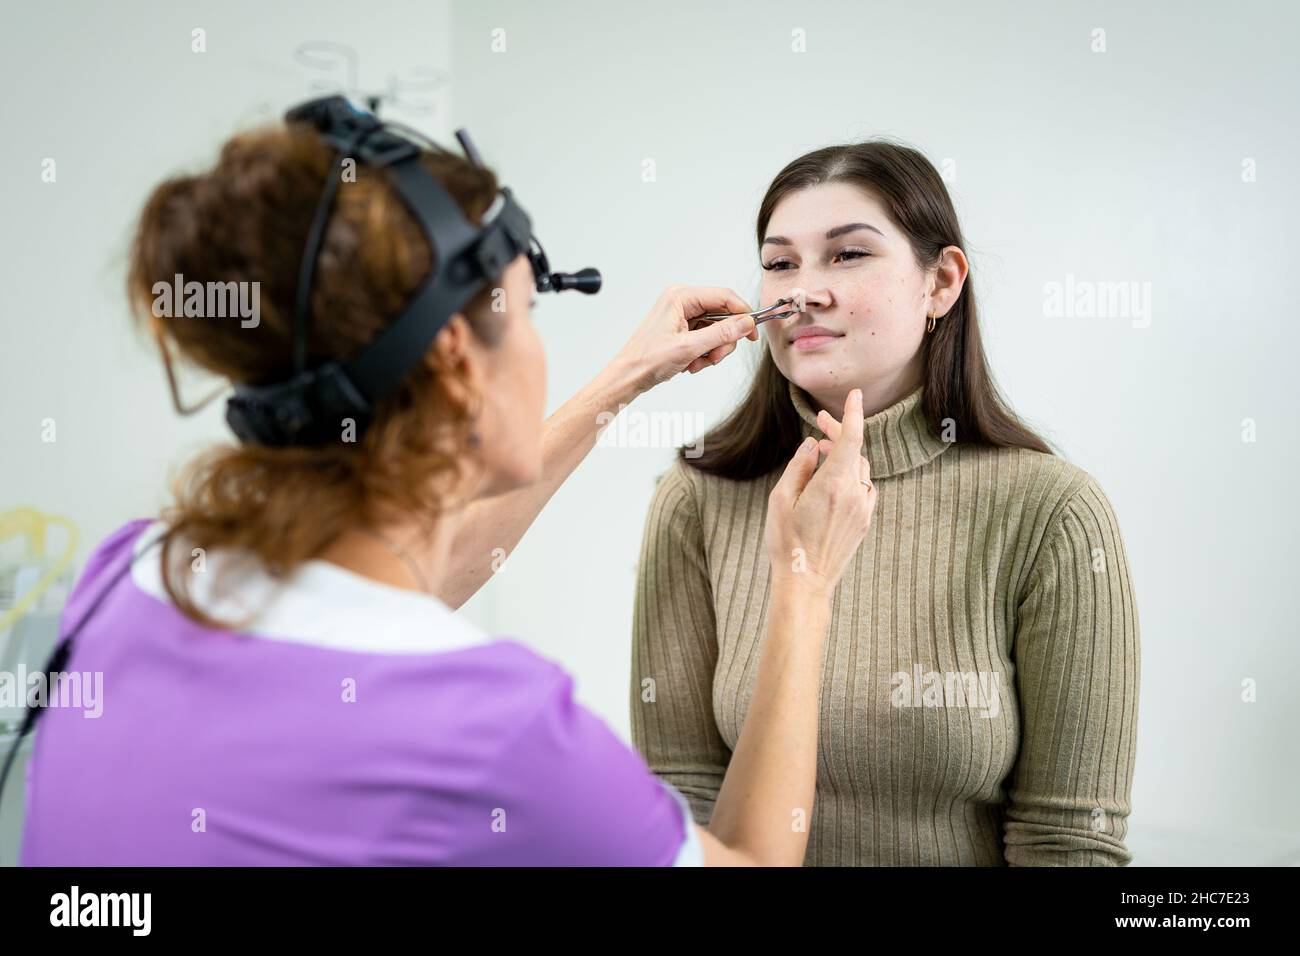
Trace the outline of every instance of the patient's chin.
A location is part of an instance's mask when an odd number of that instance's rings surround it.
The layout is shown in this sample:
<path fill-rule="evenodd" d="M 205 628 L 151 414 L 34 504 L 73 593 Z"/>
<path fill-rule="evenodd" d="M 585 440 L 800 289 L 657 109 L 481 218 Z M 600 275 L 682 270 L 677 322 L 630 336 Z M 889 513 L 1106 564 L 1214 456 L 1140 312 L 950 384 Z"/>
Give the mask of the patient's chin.
<path fill-rule="evenodd" d="M 808 363 L 794 369 L 790 379 L 803 390 L 813 395 L 833 393 L 846 387 L 845 383 L 856 382 L 846 369 L 828 364 Z"/>

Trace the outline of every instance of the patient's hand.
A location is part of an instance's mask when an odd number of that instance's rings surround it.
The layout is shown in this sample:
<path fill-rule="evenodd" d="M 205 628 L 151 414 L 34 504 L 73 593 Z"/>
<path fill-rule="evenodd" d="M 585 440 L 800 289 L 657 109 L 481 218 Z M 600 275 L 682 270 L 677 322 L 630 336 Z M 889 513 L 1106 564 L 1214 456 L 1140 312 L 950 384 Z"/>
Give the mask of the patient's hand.
<path fill-rule="evenodd" d="M 627 369 L 634 380 L 637 393 L 643 392 L 683 371 L 694 372 L 720 362 L 735 349 L 738 341 L 744 337 L 756 342 L 759 335 L 752 319 L 746 315 L 707 323 L 695 328 L 690 320 L 707 312 L 750 312 L 750 306 L 732 290 L 723 288 L 671 286 L 663 292 L 639 327 L 615 359 L 615 366 Z"/>
<path fill-rule="evenodd" d="M 878 495 L 870 480 L 870 463 L 861 454 L 863 435 L 863 413 L 861 389 L 852 389 L 846 401 L 843 423 L 837 423 L 836 438 L 815 442 L 810 436 L 795 454 L 769 497 L 765 534 L 775 585 L 811 586 L 815 590 L 832 591 L 869 530 Z M 826 460 L 818 466 L 819 451 L 827 451 Z"/>

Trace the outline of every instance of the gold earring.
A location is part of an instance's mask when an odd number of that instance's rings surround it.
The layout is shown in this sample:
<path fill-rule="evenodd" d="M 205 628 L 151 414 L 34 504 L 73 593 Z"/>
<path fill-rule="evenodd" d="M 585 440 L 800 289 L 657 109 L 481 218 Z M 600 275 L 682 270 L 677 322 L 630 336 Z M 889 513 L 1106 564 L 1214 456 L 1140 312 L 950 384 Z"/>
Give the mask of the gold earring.
<path fill-rule="evenodd" d="M 927 329 L 927 333 L 933 333 L 935 326 L 935 321 L 936 317 L 932 312 L 928 316 Z"/>

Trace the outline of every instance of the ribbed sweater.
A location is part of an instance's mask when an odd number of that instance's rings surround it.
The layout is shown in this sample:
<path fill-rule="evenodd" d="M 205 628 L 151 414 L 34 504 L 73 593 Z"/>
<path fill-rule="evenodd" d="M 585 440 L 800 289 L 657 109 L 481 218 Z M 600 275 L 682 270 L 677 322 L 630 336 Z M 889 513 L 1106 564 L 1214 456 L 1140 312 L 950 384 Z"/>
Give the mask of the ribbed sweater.
<path fill-rule="evenodd" d="M 1140 631 L 1127 557 L 1113 508 L 1093 477 L 1060 457 L 1024 449 L 945 442 L 925 422 L 919 390 L 865 420 L 864 450 L 879 492 L 871 530 L 833 593 L 822 680 L 815 807 L 810 820 L 806 865 L 1126 865 L 1132 858 L 1125 844 L 1137 730 Z M 699 823 L 706 826 L 752 697 L 772 591 L 763 531 L 768 495 L 782 471 L 745 483 L 702 473 L 678 460 L 657 482 L 645 525 L 634 608 L 631 713 L 633 740 L 655 773 L 685 794 Z M 806 434 L 822 436 L 808 395 L 791 383 L 790 394 Z"/>

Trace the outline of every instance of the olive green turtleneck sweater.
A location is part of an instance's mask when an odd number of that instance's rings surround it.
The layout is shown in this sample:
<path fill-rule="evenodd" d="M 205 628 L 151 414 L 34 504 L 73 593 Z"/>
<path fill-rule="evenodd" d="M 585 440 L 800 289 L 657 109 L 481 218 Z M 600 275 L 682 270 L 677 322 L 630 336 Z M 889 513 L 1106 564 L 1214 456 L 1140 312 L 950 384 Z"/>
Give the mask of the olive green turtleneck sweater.
<path fill-rule="evenodd" d="M 1116 514 L 1094 478 L 1058 457 L 1027 450 L 945 443 L 925 426 L 918 391 L 866 420 L 864 450 L 880 493 L 871 531 L 834 592 L 822 681 L 817 790 L 806 863 L 810 865 L 1123 865 L 1131 860 L 1125 841 L 1136 742 L 1139 665 L 1138 613 Z M 780 473 L 743 483 L 700 473 L 679 461 L 659 480 L 646 523 L 635 599 L 631 719 L 634 742 L 657 775 L 687 795 L 699 823 L 707 824 L 753 692 L 770 598 L 770 575 L 763 534 L 767 498 Z M 805 433 L 821 436 L 808 395 L 790 385 Z"/>

